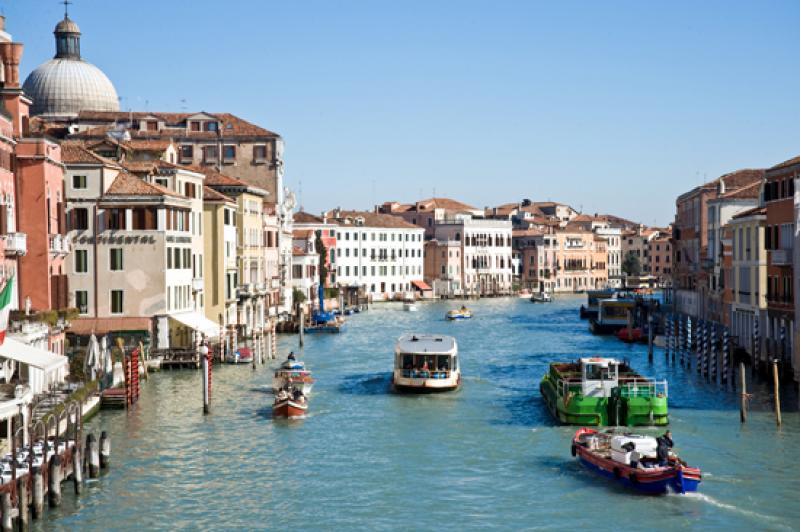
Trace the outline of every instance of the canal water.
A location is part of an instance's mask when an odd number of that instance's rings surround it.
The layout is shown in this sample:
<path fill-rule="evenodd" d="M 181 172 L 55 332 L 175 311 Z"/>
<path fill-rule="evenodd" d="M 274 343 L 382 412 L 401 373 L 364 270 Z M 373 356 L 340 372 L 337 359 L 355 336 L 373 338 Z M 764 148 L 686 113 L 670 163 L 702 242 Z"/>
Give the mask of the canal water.
<path fill-rule="evenodd" d="M 766 386 L 756 386 L 749 423 L 740 426 L 737 396 L 665 362 L 663 352 L 657 349 L 654 364 L 647 364 L 646 346 L 628 346 L 611 338 L 593 337 L 577 316 L 581 298 L 563 297 L 548 305 L 513 299 L 490 299 L 471 303 L 475 316 L 471 321 L 451 323 L 442 318 L 456 303 L 419 304 L 419 313 L 403 312 L 399 304 L 384 304 L 350 318 L 346 334 L 307 337 L 302 356 L 318 378 L 307 419 L 290 421 L 271 420 L 270 369 L 229 366 L 214 368 L 212 414 L 202 415 L 200 372 L 184 370 L 151 375 L 136 408 L 129 412 L 102 412 L 87 424 L 88 431 L 108 430 L 112 438 L 112 469 L 76 499 L 66 487 L 64 505 L 35 526 L 40 530 L 197 529 L 220 528 L 298 530 L 341 529 L 577 529 L 682 529 L 695 525 L 723 529 L 793 529 L 800 524 L 798 446 L 800 439 L 800 418 L 796 411 L 784 411 L 784 428 L 776 430 Z M 569 454 L 573 428 L 554 425 L 540 398 L 538 384 L 550 360 L 571 360 L 582 355 L 610 355 L 628 359 L 643 374 L 669 379 L 671 426 L 679 454 L 691 464 L 701 466 L 704 476 L 699 495 L 638 496 L 585 472 Z M 412 396 L 391 394 L 389 387 L 395 338 L 406 332 L 445 333 L 457 337 L 464 378 L 461 391 L 443 395 Z M 279 343 L 281 357 L 297 346 L 297 336 L 283 336 Z"/>

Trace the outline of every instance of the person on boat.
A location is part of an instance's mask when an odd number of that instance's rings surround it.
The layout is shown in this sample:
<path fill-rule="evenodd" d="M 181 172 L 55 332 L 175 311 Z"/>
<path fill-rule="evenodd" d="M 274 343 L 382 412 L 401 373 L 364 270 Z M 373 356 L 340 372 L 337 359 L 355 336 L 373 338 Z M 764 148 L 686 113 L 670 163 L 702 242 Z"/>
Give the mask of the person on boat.
<path fill-rule="evenodd" d="M 669 466 L 669 456 L 670 450 L 673 446 L 673 442 L 670 431 L 666 431 L 664 435 L 656 439 L 657 443 L 657 447 L 656 452 L 659 466 L 664 467 Z"/>
<path fill-rule="evenodd" d="M 289 355 L 287 356 L 287 360 L 290 361 L 295 361 L 296 359 L 294 354 L 293 351 L 290 351 Z"/>

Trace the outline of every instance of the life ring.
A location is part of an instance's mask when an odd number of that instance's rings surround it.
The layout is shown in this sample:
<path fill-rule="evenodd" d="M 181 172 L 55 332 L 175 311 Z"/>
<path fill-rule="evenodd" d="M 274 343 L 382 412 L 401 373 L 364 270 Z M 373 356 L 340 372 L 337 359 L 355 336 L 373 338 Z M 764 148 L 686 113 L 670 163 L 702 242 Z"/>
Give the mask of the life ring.
<path fill-rule="evenodd" d="M 615 479 L 620 479 L 621 477 L 621 472 L 619 468 L 617 467 L 616 466 L 613 470 L 613 474 Z"/>
<path fill-rule="evenodd" d="M 577 454 L 577 449 L 575 444 L 573 443 L 571 446 L 571 454 L 574 458 Z"/>

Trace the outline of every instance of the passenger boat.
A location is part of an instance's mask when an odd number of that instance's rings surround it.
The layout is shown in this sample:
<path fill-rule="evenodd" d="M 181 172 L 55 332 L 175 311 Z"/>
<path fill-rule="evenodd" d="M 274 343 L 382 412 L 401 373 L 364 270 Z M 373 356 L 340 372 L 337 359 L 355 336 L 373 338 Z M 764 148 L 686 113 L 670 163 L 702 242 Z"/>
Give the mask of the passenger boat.
<path fill-rule="evenodd" d="M 697 491 L 702 476 L 699 468 L 690 467 L 678 457 L 670 453 L 666 466 L 660 466 L 656 457 L 657 441 L 655 437 L 638 435 L 601 432 L 588 428 L 581 428 L 575 434 L 572 441 L 571 452 L 587 468 L 607 478 L 615 480 L 624 486 L 647 494 L 684 493 Z"/>
<path fill-rule="evenodd" d="M 666 380 L 659 381 L 641 376 L 626 363 L 612 358 L 594 357 L 566 363 L 551 363 L 540 384 L 540 392 L 548 409 L 556 420 L 563 424 L 606 426 L 611 425 L 625 425 L 632 426 L 669 424 L 667 403 L 668 389 Z"/>
<path fill-rule="evenodd" d="M 307 370 L 303 362 L 289 359 L 282 364 L 279 368 L 275 370 L 272 384 L 273 392 L 277 393 L 282 389 L 291 386 L 301 391 L 305 396 L 309 396 L 312 390 L 315 381 L 312 376 L 311 371 Z"/>
<path fill-rule="evenodd" d="M 273 405 L 273 416 L 290 418 L 301 417 L 305 415 L 308 409 L 308 401 L 305 395 L 297 389 L 288 387 L 280 390 L 276 395 Z"/>
<path fill-rule="evenodd" d="M 636 301 L 628 299 L 604 299 L 598 301 L 598 311 L 597 316 L 589 319 L 589 329 L 594 334 L 612 334 L 617 332 L 622 328 L 627 326 L 635 311 L 636 307 Z"/>
<path fill-rule="evenodd" d="M 472 316 L 472 312 L 464 306 L 459 309 L 451 310 L 447 312 L 446 317 L 447 319 L 452 321 L 459 320 L 470 319 Z"/>
<path fill-rule="evenodd" d="M 615 297 L 615 291 L 612 289 L 604 289 L 600 290 L 589 290 L 586 292 L 587 296 L 587 302 L 586 306 L 582 305 L 580 308 L 580 319 L 588 319 L 597 316 L 599 308 L 598 305 L 598 301 L 602 299 L 610 299 Z"/>
<path fill-rule="evenodd" d="M 393 386 L 396 391 L 421 392 L 438 392 L 454 390 L 461 385 L 461 375 L 459 365 L 456 340 L 452 336 L 424 334 L 408 334 L 400 337 L 397 341 L 395 348 L 395 357 L 393 375 Z"/>
<path fill-rule="evenodd" d="M 530 302 L 539 302 L 543 303 L 552 301 L 551 295 L 547 292 L 540 292 L 538 293 L 534 293 L 530 298 Z"/>

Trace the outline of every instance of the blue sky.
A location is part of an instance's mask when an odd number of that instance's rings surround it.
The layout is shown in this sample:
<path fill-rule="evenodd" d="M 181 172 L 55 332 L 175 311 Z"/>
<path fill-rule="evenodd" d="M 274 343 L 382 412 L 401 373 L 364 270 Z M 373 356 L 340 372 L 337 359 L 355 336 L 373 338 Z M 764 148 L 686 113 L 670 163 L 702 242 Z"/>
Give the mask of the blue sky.
<path fill-rule="evenodd" d="M 675 196 L 708 179 L 742 167 L 767 167 L 800 153 L 800 68 L 800 2 L 658 2 L 364 1 L 259 1 L 75 0 L 69 11 L 83 31 L 82 53 L 111 77 L 126 109 L 160 111 L 202 110 L 232 112 L 283 135 L 286 145 L 287 184 L 298 191 L 305 209 L 316 212 L 330 207 L 365 208 L 386 200 L 410 201 L 433 195 L 454 197 L 480 207 L 523 199 L 564 201 L 586 212 L 609 212 L 654 225 L 672 221 Z M 54 0 L 1 0 L 9 33 L 26 45 L 21 72 L 23 76 L 55 53 L 52 32 L 64 9 Z"/>

